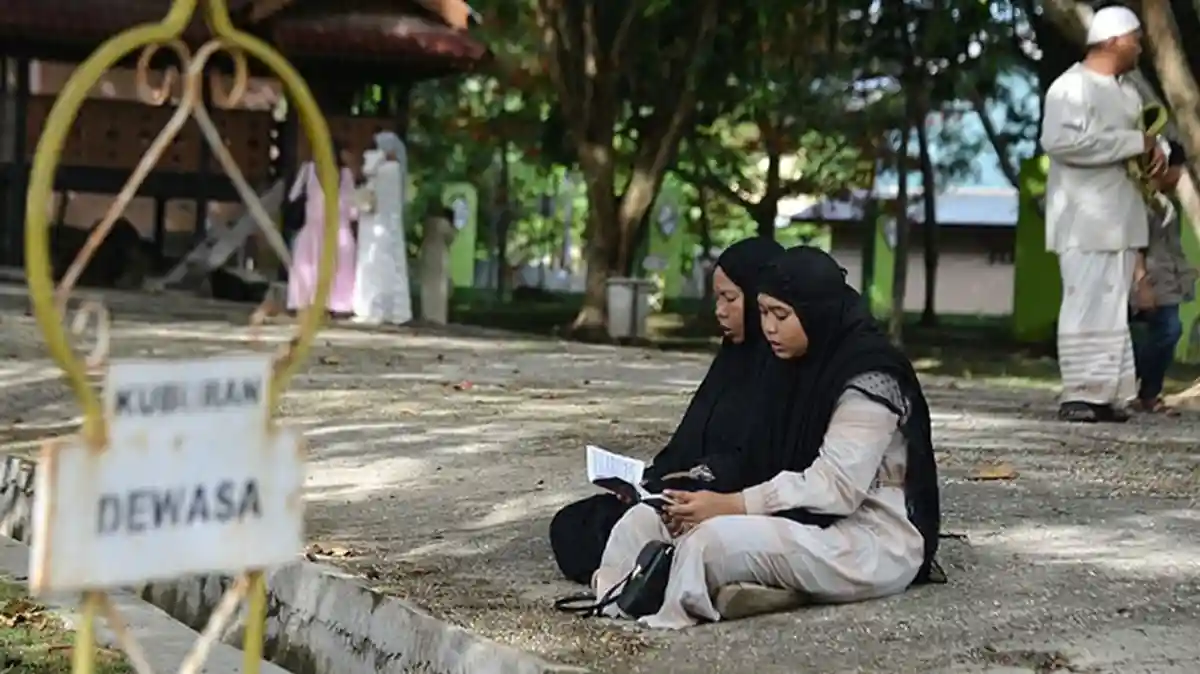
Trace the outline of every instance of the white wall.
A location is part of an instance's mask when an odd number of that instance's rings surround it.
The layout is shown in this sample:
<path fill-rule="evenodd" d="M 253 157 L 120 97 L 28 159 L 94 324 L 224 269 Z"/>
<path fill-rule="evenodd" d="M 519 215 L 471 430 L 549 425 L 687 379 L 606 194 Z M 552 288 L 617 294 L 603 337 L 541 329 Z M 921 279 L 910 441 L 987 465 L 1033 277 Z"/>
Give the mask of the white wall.
<path fill-rule="evenodd" d="M 1006 315 L 1012 313 L 1013 287 L 1013 267 L 1012 263 L 992 264 L 982 255 L 947 252 L 939 256 L 935 305 L 937 313 L 956 314 Z M 921 311 L 924 306 L 925 288 L 925 272 L 923 256 L 919 252 L 909 255 L 905 300 L 905 311 Z M 848 279 L 857 289 L 862 278 L 862 263 L 860 250 L 835 249 L 833 255 L 848 272 Z"/>

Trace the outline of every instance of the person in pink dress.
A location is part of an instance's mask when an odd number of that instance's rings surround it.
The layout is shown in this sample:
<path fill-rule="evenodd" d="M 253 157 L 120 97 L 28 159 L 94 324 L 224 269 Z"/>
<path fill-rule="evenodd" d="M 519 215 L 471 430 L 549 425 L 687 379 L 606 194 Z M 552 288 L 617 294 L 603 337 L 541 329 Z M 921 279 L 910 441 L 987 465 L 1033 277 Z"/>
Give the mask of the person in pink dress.
<path fill-rule="evenodd" d="M 305 221 L 293 242 L 292 263 L 288 275 L 287 304 L 289 312 L 308 308 L 313 303 L 324 236 L 324 196 L 313 162 L 309 161 L 302 166 L 288 196 L 290 202 L 305 198 Z M 335 318 L 352 314 L 356 258 L 356 243 L 351 223 L 356 219 L 355 182 L 354 174 L 349 167 L 345 152 L 335 145 L 340 172 L 336 265 L 326 308 Z"/>

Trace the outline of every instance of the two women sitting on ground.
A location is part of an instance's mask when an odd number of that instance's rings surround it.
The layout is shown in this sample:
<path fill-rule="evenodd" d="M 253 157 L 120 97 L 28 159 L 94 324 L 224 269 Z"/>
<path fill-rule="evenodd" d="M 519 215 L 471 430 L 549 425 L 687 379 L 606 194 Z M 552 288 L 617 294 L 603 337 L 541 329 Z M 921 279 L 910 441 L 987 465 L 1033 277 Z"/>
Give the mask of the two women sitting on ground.
<path fill-rule="evenodd" d="M 903 592 L 911 584 L 931 579 L 940 522 L 939 494 L 927 405 L 910 362 L 882 334 L 834 260 L 816 248 L 800 247 L 781 253 L 748 241 L 737 244 L 719 259 L 713 282 L 718 295 L 718 318 L 735 313 L 737 304 L 749 320 L 744 327 L 745 359 L 727 394 L 710 399 L 705 390 L 734 345 L 728 338 L 670 445 L 655 459 L 654 480 L 664 483 L 673 502 L 661 514 L 647 505 L 580 505 L 615 502 L 615 497 L 600 497 L 568 506 L 556 516 L 551 533 L 557 560 L 570 578 L 591 584 L 599 597 L 628 576 L 640 551 L 651 541 L 673 541 L 675 549 L 661 610 L 640 620 L 651 627 L 671 628 L 783 609 L 807 602 L 850 602 Z M 583 544 L 567 549 L 563 525 L 586 509 L 592 518 L 583 523 L 593 543 L 606 539 L 593 577 L 582 577 L 592 563 Z M 696 408 L 702 406 L 699 436 L 677 444 Z M 771 259 L 749 264 L 748 274 L 736 263 L 754 255 Z M 738 409 L 718 425 L 711 420 L 727 408 Z"/>

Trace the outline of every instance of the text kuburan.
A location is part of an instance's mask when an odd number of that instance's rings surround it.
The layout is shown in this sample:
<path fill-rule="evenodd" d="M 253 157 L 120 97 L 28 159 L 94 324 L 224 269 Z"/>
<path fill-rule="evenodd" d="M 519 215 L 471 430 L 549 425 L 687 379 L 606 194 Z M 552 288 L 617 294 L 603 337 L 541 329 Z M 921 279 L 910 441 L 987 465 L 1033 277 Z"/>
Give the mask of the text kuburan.
<path fill-rule="evenodd" d="M 217 410 L 233 407 L 257 406 L 263 398 L 263 379 L 255 377 L 240 379 L 211 379 L 193 383 L 171 382 L 119 388 L 115 394 L 115 414 L 119 417 L 137 416 L 142 417 L 166 415 L 176 413 Z"/>

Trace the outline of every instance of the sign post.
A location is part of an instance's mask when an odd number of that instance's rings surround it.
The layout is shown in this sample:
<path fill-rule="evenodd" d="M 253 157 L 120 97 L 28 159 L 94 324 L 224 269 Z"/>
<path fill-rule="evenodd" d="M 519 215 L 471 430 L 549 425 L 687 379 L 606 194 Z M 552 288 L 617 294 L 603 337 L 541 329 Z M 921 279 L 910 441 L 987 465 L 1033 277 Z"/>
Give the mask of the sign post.
<path fill-rule="evenodd" d="M 294 560 L 303 548 L 303 445 L 298 433 L 278 427 L 273 417 L 283 391 L 308 352 L 325 312 L 301 311 L 296 335 L 279 354 L 256 353 L 175 361 L 138 360 L 109 363 L 102 397 L 90 385 L 88 369 L 106 362 L 106 336 L 86 364 L 73 351 L 62 316 L 71 285 L 67 278 L 56 296 L 48 247 L 49 212 L 40 206 L 27 209 L 25 257 L 31 307 L 50 354 L 63 371 L 84 413 L 80 435 L 44 445 L 36 473 L 30 592 L 82 592 L 82 613 L 73 650 L 72 674 L 94 674 L 96 666 L 96 618 L 104 618 L 139 674 L 153 674 L 141 648 L 105 592 L 111 588 L 214 572 L 238 575 L 178 673 L 197 674 L 218 635 L 246 601 L 242 672 L 258 674 L 261 667 L 267 608 L 263 569 Z M 155 53 L 162 47 L 174 51 L 181 65 L 183 91 L 176 110 L 119 193 L 102 222 L 115 221 L 184 126 L 193 118 L 251 211 L 264 210 L 212 125 L 201 90 L 209 59 L 224 50 L 235 65 L 232 89 L 213 93 L 218 106 L 233 107 L 247 90 L 249 54 L 280 78 L 308 136 L 324 197 L 326 240 L 334 240 L 337 229 L 337 172 L 328 126 L 302 77 L 280 54 L 263 41 L 234 27 L 226 0 L 175 0 L 162 22 L 136 26 L 109 39 L 73 72 L 48 116 L 31 167 L 27 201 L 35 205 L 48 203 L 62 149 L 76 115 L 93 87 L 116 64 L 137 52 L 139 91 L 154 105 L 167 100 L 170 90 L 153 90 L 149 69 Z M 337 247 L 322 249 L 311 307 L 326 306 Z M 182 34 L 193 24 L 199 3 L 214 36 L 193 54 Z M 72 266 L 83 267 L 107 232 L 100 226 Z M 100 307 L 97 330 L 107 336 L 107 311 Z"/>
<path fill-rule="evenodd" d="M 444 187 L 441 202 L 453 212 L 452 224 L 458 232 L 450 246 L 450 273 L 452 286 L 456 288 L 469 288 L 474 287 L 476 259 L 477 254 L 476 247 L 478 232 L 477 218 L 478 208 L 478 193 L 475 187 L 468 183 L 453 183 Z"/>
<path fill-rule="evenodd" d="M 272 367 L 270 354 L 182 360 L 113 362 L 105 386 L 104 403 L 110 442 L 103 452 L 94 452 L 82 438 L 52 444 L 43 452 L 35 488 L 34 531 L 30 583 L 33 593 L 89 591 L 166 580 L 197 573 L 235 573 L 287 563 L 303 550 L 303 451 L 300 437 L 290 430 L 272 429 L 267 395 Z"/>

